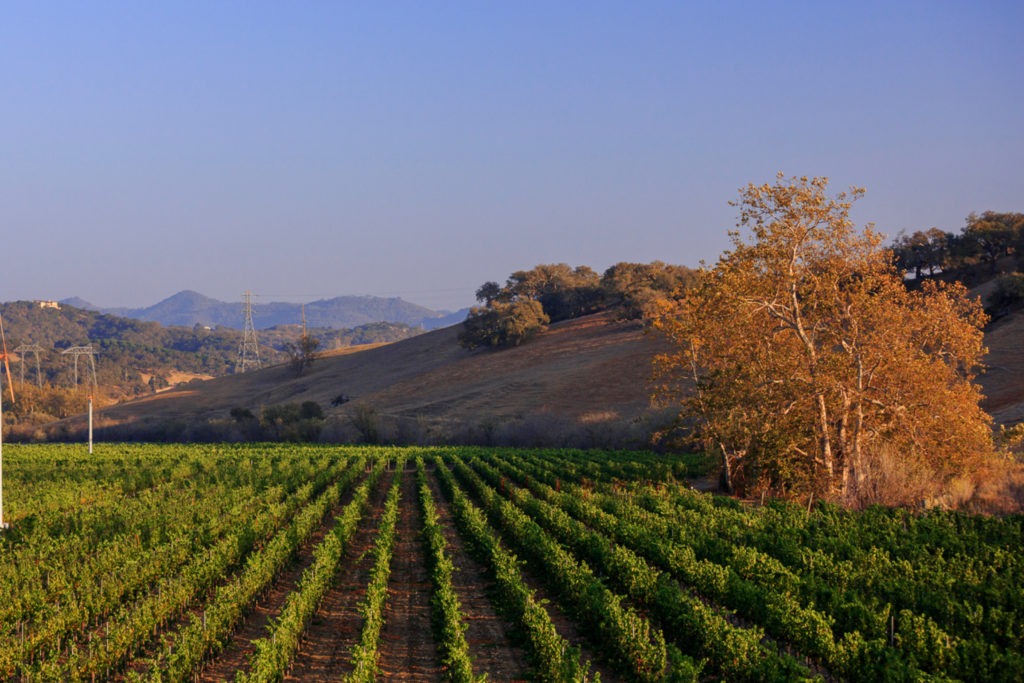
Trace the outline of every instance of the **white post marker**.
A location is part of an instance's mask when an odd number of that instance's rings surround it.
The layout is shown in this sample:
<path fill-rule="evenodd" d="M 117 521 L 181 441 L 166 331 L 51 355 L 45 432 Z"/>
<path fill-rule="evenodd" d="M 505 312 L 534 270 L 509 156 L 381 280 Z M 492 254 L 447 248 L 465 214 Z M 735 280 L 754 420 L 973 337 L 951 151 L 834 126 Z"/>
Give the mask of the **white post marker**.
<path fill-rule="evenodd" d="M 91 395 L 88 396 L 88 431 L 89 455 L 93 454 L 93 399 Z"/>

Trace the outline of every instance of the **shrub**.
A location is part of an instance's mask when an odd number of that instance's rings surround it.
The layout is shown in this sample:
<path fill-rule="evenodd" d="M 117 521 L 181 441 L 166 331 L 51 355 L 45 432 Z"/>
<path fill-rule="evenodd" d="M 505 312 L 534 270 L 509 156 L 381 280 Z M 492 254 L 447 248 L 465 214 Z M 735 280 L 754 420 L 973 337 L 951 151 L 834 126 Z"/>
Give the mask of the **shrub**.
<path fill-rule="evenodd" d="M 299 442 L 318 441 L 323 426 L 324 418 L 322 409 L 316 402 L 308 401 L 301 404 L 295 403 L 287 403 L 264 407 L 259 421 L 266 439 Z"/>
<path fill-rule="evenodd" d="M 364 443 L 373 444 L 377 444 L 381 442 L 381 432 L 379 420 L 375 409 L 371 406 L 365 403 L 359 403 L 353 406 L 353 411 L 350 417 L 352 424 L 358 431 L 361 439 Z"/>
<path fill-rule="evenodd" d="M 480 347 L 501 348 L 518 346 L 540 331 L 546 328 L 550 319 L 539 302 L 532 300 L 522 300 L 509 303 L 493 301 L 486 307 L 474 307 L 463 323 L 464 328 L 459 335 L 459 344 L 465 348 L 472 349 Z"/>
<path fill-rule="evenodd" d="M 230 417 L 237 422 L 242 422 L 256 419 L 251 410 L 247 408 L 235 407 L 230 410 Z"/>
<path fill-rule="evenodd" d="M 1018 306 L 1024 301 L 1024 273 L 1014 272 L 999 275 L 995 281 L 996 287 L 990 299 L 990 309 L 994 315 L 1001 315 Z"/>

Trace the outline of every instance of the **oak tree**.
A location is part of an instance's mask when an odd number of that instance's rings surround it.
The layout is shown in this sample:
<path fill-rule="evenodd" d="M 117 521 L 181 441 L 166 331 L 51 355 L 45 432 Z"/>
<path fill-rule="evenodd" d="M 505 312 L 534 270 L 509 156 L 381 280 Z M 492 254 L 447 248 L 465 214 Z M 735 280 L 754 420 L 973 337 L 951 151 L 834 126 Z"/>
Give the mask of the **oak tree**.
<path fill-rule="evenodd" d="M 589 266 L 578 266 L 574 268 L 564 263 L 557 264 L 540 264 L 529 270 L 513 272 L 508 278 L 505 289 L 507 299 L 511 301 L 533 300 L 539 302 L 552 323 L 581 316 L 599 309 L 601 304 L 600 277 Z"/>
<path fill-rule="evenodd" d="M 659 260 L 647 264 L 641 263 L 619 262 L 609 267 L 601 276 L 601 285 L 606 306 L 618 308 L 623 319 L 640 319 L 652 310 L 655 301 L 661 298 L 678 295 L 693 281 L 694 271 L 686 266 L 665 264 Z"/>
<path fill-rule="evenodd" d="M 967 217 L 967 224 L 963 230 L 963 240 L 967 248 L 978 255 L 982 261 L 988 264 L 991 275 L 997 272 L 999 259 L 1013 252 L 1014 247 L 1018 244 L 1024 228 L 1024 215 L 1017 213 L 1001 213 L 987 211 L 980 215 L 972 213 Z"/>
<path fill-rule="evenodd" d="M 927 276 L 932 277 L 944 268 L 948 259 L 949 243 L 951 236 L 937 228 L 933 227 L 925 231 L 916 231 L 910 235 L 902 234 L 897 237 L 892 248 L 898 267 L 913 272 L 916 280 L 921 280 L 927 269 Z"/>
<path fill-rule="evenodd" d="M 650 322 L 673 342 L 673 351 L 656 358 L 657 399 L 682 402 L 684 414 L 693 418 L 697 438 L 719 455 L 725 486 L 743 490 L 756 484 L 787 493 L 809 492 L 835 499 L 856 500 L 868 486 L 881 458 L 897 458 L 929 469 L 939 481 L 958 476 L 991 451 L 990 419 L 979 406 L 981 395 L 973 381 L 984 352 L 981 327 L 985 319 L 979 302 L 970 299 L 962 285 L 927 281 L 917 291 L 909 291 L 878 233 L 869 228 L 856 231 L 848 215 L 852 203 L 864 190 L 828 196 L 826 178 L 784 178 L 781 173 L 774 184 L 749 185 L 739 193 L 739 231 L 731 233 L 732 249 L 723 253 L 715 267 L 703 269 L 682 300 L 661 299 Z"/>
<path fill-rule="evenodd" d="M 463 328 L 458 335 L 459 345 L 470 350 L 481 347 L 504 348 L 519 346 L 547 326 L 550 321 L 539 302 L 528 299 L 507 303 L 495 300 L 485 307 L 473 307 L 463 323 Z"/>
<path fill-rule="evenodd" d="M 303 334 L 298 340 L 286 342 L 283 346 L 283 350 L 287 353 L 289 360 L 289 365 L 296 375 L 302 375 L 315 361 L 319 356 L 318 350 L 320 346 L 320 339 Z"/>

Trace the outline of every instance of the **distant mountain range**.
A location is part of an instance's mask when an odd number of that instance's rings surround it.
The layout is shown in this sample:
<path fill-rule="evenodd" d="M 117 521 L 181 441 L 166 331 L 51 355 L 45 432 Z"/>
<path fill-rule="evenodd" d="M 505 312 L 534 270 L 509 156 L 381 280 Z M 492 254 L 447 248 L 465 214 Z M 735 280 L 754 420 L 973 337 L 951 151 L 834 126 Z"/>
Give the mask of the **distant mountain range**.
<path fill-rule="evenodd" d="M 466 308 L 458 312 L 435 311 L 399 298 L 388 298 L 369 296 L 342 296 L 304 304 L 307 325 L 311 327 L 343 329 L 379 322 L 401 323 L 430 330 L 455 324 L 465 319 L 467 312 Z M 221 326 L 236 329 L 244 328 L 244 315 L 242 302 L 225 302 L 210 298 L 192 290 L 185 290 L 147 308 L 101 308 L 77 297 L 62 300 L 60 303 L 79 308 L 145 321 L 157 322 L 165 326 Z M 281 325 L 300 324 L 302 316 L 301 304 L 281 302 L 253 303 L 253 323 L 257 329 L 266 329 Z"/>

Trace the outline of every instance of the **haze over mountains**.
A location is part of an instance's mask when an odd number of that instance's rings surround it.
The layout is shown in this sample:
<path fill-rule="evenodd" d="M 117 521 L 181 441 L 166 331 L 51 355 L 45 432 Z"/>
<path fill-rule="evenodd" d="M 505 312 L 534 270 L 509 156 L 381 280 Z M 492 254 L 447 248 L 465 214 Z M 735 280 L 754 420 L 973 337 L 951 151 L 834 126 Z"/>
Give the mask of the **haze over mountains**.
<path fill-rule="evenodd" d="M 305 304 L 306 323 L 311 327 L 342 329 L 384 321 L 422 327 L 429 330 L 456 324 L 465 318 L 467 311 L 437 311 L 394 297 L 388 298 L 372 296 L 340 296 L 335 298 L 318 300 Z M 184 290 L 151 306 L 143 308 L 102 308 L 77 297 L 61 300 L 62 304 L 139 320 L 157 322 L 165 326 L 221 326 L 237 329 L 244 328 L 244 316 L 242 303 L 220 301 L 191 290 Z M 253 305 L 253 323 L 257 329 L 265 329 L 281 325 L 298 324 L 302 317 L 302 304 L 283 302 L 257 303 Z"/>

